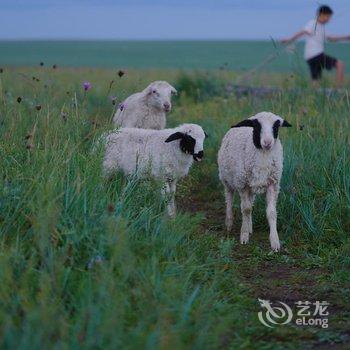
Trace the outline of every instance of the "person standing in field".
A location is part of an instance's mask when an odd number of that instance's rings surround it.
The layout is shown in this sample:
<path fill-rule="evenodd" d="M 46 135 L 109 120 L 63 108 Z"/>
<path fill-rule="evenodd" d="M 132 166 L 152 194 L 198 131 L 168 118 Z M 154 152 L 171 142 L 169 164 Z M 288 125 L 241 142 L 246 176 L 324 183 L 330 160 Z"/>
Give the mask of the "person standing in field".
<path fill-rule="evenodd" d="M 290 38 L 281 40 L 281 43 L 288 44 L 304 36 L 305 36 L 305 44 L 304 57 L 309 66 L 313 84 L 316 85 L 322 76 L 322 72 L 324 69 L 329 70 L 336 69 L 336 83 L 337 87 L 342 86 L 345 75 L 343 61 L 325 54 L 324 44 L 326 40 L 333 42 L 350 40 L 350 36 L 329 36 L 325 34 L 325 26 L 330 20 L 333 14 L 332 10 L 329 6 L 323 5 L 318 8 L 316 19 L 310 20 L 303 29 L 295 34 Z"/>

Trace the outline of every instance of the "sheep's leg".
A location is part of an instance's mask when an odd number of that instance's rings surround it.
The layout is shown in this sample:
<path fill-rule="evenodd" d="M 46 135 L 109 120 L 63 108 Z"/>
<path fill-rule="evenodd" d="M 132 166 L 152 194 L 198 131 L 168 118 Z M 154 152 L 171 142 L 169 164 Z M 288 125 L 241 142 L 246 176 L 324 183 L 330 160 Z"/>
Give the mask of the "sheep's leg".
<path fill-rule="evenodd" d="M 255 198 L 255 195 L 254 195 L 249 192 L 249 198 L 251 205 L 251 212 L 249 216 L 249 220 L 248 224 L 249 222 L 248 229 L 250 234 L 252 234 L 253 230 L 252 217 L 252 210 Z"/>
<path fill-rule="evenodd" d="M 169 217 L 174 218 L 176 215 L 175 196 L 176 186 L 176 182 L 174 181 L 167 181 L 164 186 L 162 193 L 166 198 L 167 202 L 167 210 Z"/>
<path fill-rule="evenodd" d="M 225 193 L 226 211 L 226 218 L 225 223 L 227 231 L 229 232 L 232 230 L 233 222 L 233 212 L 232 208 L 233 202 L 233 191 L 231 191 L 226 185 L 225 188 Z"/>
<path fill-rule="evenodd" d="M 102 175 L 104 179 L 109 180 L 116 171 L 117 169 L 116 163 L 115 165 L 114 162 L 109 159 L 104 159 L 102 166 Z"/>
<path fill-rule="evenodd" d="M 266 201 L 267 203 L 266 214 L 268 221 L 270 229 L 270 242 L 272 250 L 276 252 L 280 250 L 280 243 L 277 231 L 277 215 L 276 206 L 278 195 L 278 189 L 276 185 L 271 185 L 267 188 L 266 195 Z"/>
<path fill-rule="evenodd" d="M 241 202 L 242 224 L 241 229 L 240 240 L 241 244 L 246 244 L 249 240 L 249 236 L 252 232 L 252 209 L 254 197 L 250 192 L 249 190 L 245 190 L 241 192 L 240 193 Z"/>
<path fill-rule="evenodd" d="M 169 210 L 169 216 L 173 218 L 175 218 L 176 214 L 175 194 L 176 190 L 176 181 L 172 181 L 170 184 L 170 194 L 169 207 L 168 212 Z"/>

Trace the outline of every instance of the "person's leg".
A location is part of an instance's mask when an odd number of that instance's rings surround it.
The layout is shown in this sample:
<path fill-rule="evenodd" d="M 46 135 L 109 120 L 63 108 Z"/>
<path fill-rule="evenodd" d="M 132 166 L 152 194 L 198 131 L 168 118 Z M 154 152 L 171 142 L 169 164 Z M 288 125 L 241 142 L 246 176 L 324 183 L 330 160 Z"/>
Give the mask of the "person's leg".
<path fill-rule="evenodd" d="M 319 80 L 320 79 L 313 79 L 312 78 L 311 83 L 312 88 L 316 89 L 320 87 Z"/>
<path fill-rule="evenodd" d="M 311 84 L 313 88 L 318 88 L 319 86 L 319 80 L 321 79 L 322 75 L 322 55 L 319 55 L 307 61 L 307 62 L 309 66 L 311 78 Z"/>
<path fill-rule="evenodd" d="M 345 71 L 344 66 L 345 68 L 343 61 L 337 59 L 333 57 L 326 55 L 324 55 L 324 66 L 327 70 L 331 70 L 336 67 L 336 87 L 338 88 L 342 87 L 344 80 L 345 73 L 343 72 Z"/>
<path fill-rule="evenodd" d="M 336 67 L 336 86 L 339 88 L 343 86 L 345 75 L 345 66 L 343 61 L 337 60 L 335 67 Z"/>

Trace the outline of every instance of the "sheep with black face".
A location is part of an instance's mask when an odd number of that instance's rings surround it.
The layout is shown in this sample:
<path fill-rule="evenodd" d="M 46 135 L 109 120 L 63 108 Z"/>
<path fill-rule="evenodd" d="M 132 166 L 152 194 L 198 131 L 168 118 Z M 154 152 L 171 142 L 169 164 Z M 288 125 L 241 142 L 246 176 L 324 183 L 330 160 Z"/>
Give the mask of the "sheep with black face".
<path fill-rule="evenodd" d="M 106 144 L 105 154 L 103 164 L 103 172 L 107 177 L 120 169 L 126 175 L 136 174 L 137 176 L 144 177 L 151 176 L 164 182 L 164 192 L 169 198 L 167 206 L 169 216 L 174 217 L 176 213 L 175 201 L 174 197 L 178 180 L 186 176 L 188 173 L 193 161 L 201 161 L 204 155 L 203 147 L 205 136 L 203 129 L 198 124 L 184 124 L 172 129 L 155 130 L 131 128 L 122 128 L 112 132 L 105 136 Z"/>
<path fill-rule="evenodd" d="M 165 81 L 156 81 L 149 84 L 143 91 L 130 95 L 125 101 L 119 105 L 118 109 L 113 119 L 115 126 L 120 127 L 128 127 L 148 129 L 156 129 L 158 130 L 166 128 L 166 114 L 170 112 L 172 107 L 171 98 L 178 93 L 175 88 Z"/>
<path fill-rule="evenodd" d="M 240 237 L 240 243 L 246 244 L 252 231 L 252 207 L 256 194 L 266 193 L 266 198 L 267 206 L 266 213 L 270 229 L 270 243 L 273 251 L 280 251 L 280 243 L 277 231 L 277 218 L 276 205 L 279 192 L 283 166 L 283 149 L 278 136 L 279 127 L 290 127 L 291 125 L 281 117 L 269 112 L 261 112 L 254 116 L 242 121 L 231 128 L 224 137 L 218 154 L 219 176 L 225 190 L 226 208 L 226 227 L 229 232 L 232 228 L 233 221 L 232 210 L 232 206 L 234 190 L 239 193 L 241 200 L 242 223 Z"/>

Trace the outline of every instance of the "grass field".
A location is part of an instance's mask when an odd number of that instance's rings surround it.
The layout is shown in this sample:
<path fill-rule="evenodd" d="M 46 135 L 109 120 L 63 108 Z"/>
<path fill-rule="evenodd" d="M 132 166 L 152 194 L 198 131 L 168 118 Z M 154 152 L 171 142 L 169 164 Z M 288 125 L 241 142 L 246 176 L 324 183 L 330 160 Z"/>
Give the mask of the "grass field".
<path fill-rule="evenodd" d="M 306 66 L 303 60 L 302 43 L 298 44 L 295 52 L 288 53 L 277 43 L 272 41 L 0 41 L 0 65 L 30 66 L 36 66 L 42 61 L 49 66 L 55 64 L 59 66 L 88 67 L 115 68 L 115 67 L 147 69 L 151 68 L 162 69 L 218 69 L 222 66 L 226 69 L 237 71 L 252 69 L 271 56 L 278 54 L 276 58 L 264 67 L 265 70 L 274 71 L 306 70 Z M 350 46 L 346 43 L 328 44 L 327 50 L 330 54 L 341 59 L 350 67 Z"/>
<path fill-rule="evenodd" d="M 350 340 L 350 258 L 349 95 L 331 97 L 307 89 L 302 95 L 286 91 L 268 98 L 240 98 L 208 88 L 234 80 L 237 73 L 220 71 L 187 75 L 176 70 L 130 70 L 120 79 L 115 70 L 44 68 L 5 68 L 0 77 L 1 186 L 0 191 L 0 336 L 1 348 L 44 349 L 50 348 L 205 349 L 221 348 L 248 349 L 347 348 Z M 205 144 L 205 159 L 199 164 L 194 164 L 189 176 L 180 184 L 177 199 L 180 213 L 174 221 L 167 219 L 157 183 L 140 182 L 118 175 L 114 182 L 104 182 L 100 175 L 101 153 L 90 153 L 93 142 L 104 131 L 111 127 L 111 118 L 118 103 L 128 95 L 156 79 L 165 79 L 179 87 L 180 92 L 168 121 L 171 126 L 184 122 L 200 123 L 210 135 Z M 285 154 L 283 181 L 278 204 L 278 228 L 283 247 L 279 254 L 270 254 L 264 201 L 261 197 L 255 204 L 253 217 L 254 232 L 248 246 L 240 246 L 238 239 L 240 223 L 239 202 L 237 198 L 234 210 L 236 221 L 233 234 L 229 235 L 224 230 L 224 200 L 217 173 L 216 157 L 221 138 L 232 124 L 262 110 L 271 110 L 287 119 L 294 127 L 280 132 Z M 268 329 L 259 322 L 257 315 L 260 310 L 258 298 L 285 302 L 295 310 L 296 301 L 329 301 L 329 328 L 290 324 Z M 257 83 L 278 85 L 285 88 L 303 86 L 303 77 L 275 74 L 264 74 L 255 78 Z M 194 95 L 183 81 L 204 81 Z M 90 80 L 93 89 L 84 94 L 81 83 Z M 114 106 L 110 98 L 115 95 L 119 101 Z"/>

